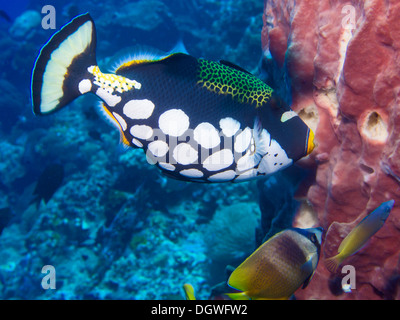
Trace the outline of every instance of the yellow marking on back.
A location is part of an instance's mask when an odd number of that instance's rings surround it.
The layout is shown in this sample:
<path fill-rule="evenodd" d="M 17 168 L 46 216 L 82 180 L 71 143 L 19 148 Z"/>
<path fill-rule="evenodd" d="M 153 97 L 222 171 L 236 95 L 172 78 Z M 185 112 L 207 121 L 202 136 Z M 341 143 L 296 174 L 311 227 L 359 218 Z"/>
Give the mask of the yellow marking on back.
<path fill-rule="evenodd" d="M 101 72 L 98 66 L 92 66 L 87 69 L 95 77 L 93 83 L 101 88 L 106 90 L 110 93 L 113 93 L 115 91 L 122 93 L 131 90 L 132 88 L 139 89 L 141 88 L 141 84 L 134 80 L 129 79 L 125 77 L 113 74 L 106 74 Z"/>
<path fill-rule="evenodd" d="M 124 68 L 126 68 L 132 66 L 154 62 L 156 60 L 144 59 L 141 59 L 137 60 L 133 60 L 126 62 L 122 64 L 117 68 L 116 72 Z"/>
<path fill-rule="evenodd" d="M 134 56 L 131 60 L 125 62 L 118 66 L 118 67 L 115 71 L 116 73 L 121 70 L 133 66 L 138 66 L 140 65 L 163 61 L 163 60 L 167 59 L 176 54 L 180 54 L 179 52 L 175 52 L 170 54 L 164 55 L 148 52 L 149 53 L 144 52 L 143 53 L 139 53 L 135 55 Z"/>

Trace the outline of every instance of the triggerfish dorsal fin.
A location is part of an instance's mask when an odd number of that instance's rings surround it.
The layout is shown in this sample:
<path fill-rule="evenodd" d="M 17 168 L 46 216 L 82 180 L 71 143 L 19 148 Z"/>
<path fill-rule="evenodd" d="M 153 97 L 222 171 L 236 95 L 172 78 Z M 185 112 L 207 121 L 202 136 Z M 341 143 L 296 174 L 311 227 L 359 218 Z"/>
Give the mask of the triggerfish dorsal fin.
<path fill-rule="evenodd" d="M 87 70 L 90 66 L 96 66 L 96 37 L 95 26 L 93 21 L 89 14 L 84 14 L 75 18 L 54 35 L 42 48 L 36 61 L 32 74 L 32 96 L 33 110 L 34 114 L 39 115 L 48 114 L 54 112 L 68 104 L 84 93 L 91 89 L 82 91 L 86 82 L 80 82 L 87 78 L 89 74 Z"/>
<path fill-rule="evenodd" d="M 245 73 L 250 74 L 251 74 L 250 72 L 243 68 L 229 61 L 224 60 L 220 60 L 219 62 L 224 65 L 232 68 Z"/>
<path fill-rule="evenodd" d="M 151 64 L 158 64 L 169 63 L 174 60 L 179 59 L 186 57 L 192 57 L 184 53 L 174 53 L 164 56 L 141 55 L 137 56 L 133 59 L 124 63 L 117 68 L 115 74 L 124 76 L 135 70 L 136 68 Z"/>
<path fill-rule="evenodd" d="M 167 52 L 162 51 L 153 47 L 148 46 L 144 45 L 137 45 L 121 50 L 123 51 L 118 52 L 116 56 L 111 59 L 115 62 L 112 62 L 112 67 L 110 68 L 110 72 L 115 73 L 120 72 L 127 67 L 141 65 L 159 61 L 172 55 L 178 53 L 189 54 L 182 40 L 179 40 L 171 50 Z"/>
<path fill-rule="evenodd" d="M 131 65 L 138 65 L 155 61 L 157 61 L 169 55 L 169 54 L 155 48 L 144 45 L 136 45 L 123 49 L 116 53 L 114 57 L 111 58 L 109 72 L 116 73 Z"/>

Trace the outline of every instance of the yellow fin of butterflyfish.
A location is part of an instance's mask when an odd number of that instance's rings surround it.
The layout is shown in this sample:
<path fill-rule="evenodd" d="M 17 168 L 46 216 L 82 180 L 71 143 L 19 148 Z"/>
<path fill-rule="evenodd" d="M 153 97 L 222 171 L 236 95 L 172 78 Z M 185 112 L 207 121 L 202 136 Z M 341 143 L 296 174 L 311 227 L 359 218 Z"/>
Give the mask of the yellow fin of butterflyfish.
<path fill-rule="evenodd" d="M 251 300 L 251 298 L 244 292 L 239 292 L 237 293 L 227 293 L 223 294 L 234 300 Z M 264 298 L 257 298 L 254 300 L 287 300 L 290 298 L 288 297 L 284 297 L 282 298 L 276 298 L 272 299 Z"/>
<path fill-rule="evenodd" d="M 227 293 L 223 294 L 225 295 L 232 299 L 233 300 L 250 300 L 250 297 L 245 294 L 247 293 L 243 292 L 238 292 L 236 293 Z"/>
<path fill-rule="evenodd" d="M 237 268 L 233 271 L 228 280 L 228 285 L 235 289 L 245 292 L 249 291 L 248 285 L 254 281 L 254 277 L 259 273 L 259 267 L 261 256 L 265 246 L 272 240 L 273 240 L 284 231 L 278 233 L 265 242 L 256 250 Z"/>
<path fill-rule="evenodd" d="M 247 286 L 249 281 L 248 282 L 249 275 L 253 274 L 255 268 L 252 268 L 252 265 L 246 264 L 247 265 L 242 265 L 240 266 L 236 269 L 234 271 L 229 278 L 228 283 L 229 286 L 237 290 L 243 291 L 247 291 L 248 290 Z"/>
<path fill-rule="evenodd" d="M 255 251 L 238 267 L 234 270 L 229 278 L 228 283 L 229 286 L 237 290 L 245 292 L 251 289 L 247 286 L 252 283 L 259 272 L 260 259 L 262 259 L 262 253 L 265 246 L 267 246 L 270 241 L 274 240 L 278 236 L 285 231 L 281 231 L 276 234 L 272 237 L 266 241 Z"/>

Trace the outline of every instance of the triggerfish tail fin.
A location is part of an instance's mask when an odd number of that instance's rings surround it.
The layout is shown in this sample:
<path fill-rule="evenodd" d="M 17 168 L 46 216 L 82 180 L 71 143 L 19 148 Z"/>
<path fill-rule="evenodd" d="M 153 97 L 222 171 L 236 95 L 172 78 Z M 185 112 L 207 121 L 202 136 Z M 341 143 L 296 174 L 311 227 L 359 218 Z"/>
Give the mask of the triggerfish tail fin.
<path fill-rule="evenodd" d="M 336 273 L 337 270 L 339 266 L 342 262 L 343 261 L 340 254 L 339 254 L 324 260 L 324 262 L 327 269 L 332 273 Z"/>
<path fill-rule="evenodd" d="M 35 115 L 49 114 L 58 110 L 65 106 L 84 93 L 91 92 L 93 75 L 89 73 L 88 68 L 97 65 L 96 60 L 96 33 L 94 23 L 90 15 L 86 13 L 75 18 L 54 35 L 42 48 L 35 64 L 32 74 L 31 94 L 32 94 L 33 111 Z"/>
<path fill-rule="evenodd" d="M 187 283 L 183 285 L 184 293 L 185 291 L 185 296 L 186 300 L 196 300 L 194 292 L 194 289 L 192 285 Z"/>

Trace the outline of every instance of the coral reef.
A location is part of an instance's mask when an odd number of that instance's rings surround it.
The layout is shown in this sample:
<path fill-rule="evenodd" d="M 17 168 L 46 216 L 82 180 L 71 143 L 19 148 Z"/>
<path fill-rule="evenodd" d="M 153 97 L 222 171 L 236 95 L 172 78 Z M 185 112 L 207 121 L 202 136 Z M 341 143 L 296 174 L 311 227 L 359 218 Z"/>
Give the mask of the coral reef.
<path fill-rule="evenodd" d="M 214 270 L 218 270 L 219 275 L 223 276 L 226 265 L 238 265 L 249 255 L 256 249 L 256 236 L 255 231 L 259 223 L 259 211 L 257 203 L 239 203 L 228 206 L 225 206 L 217 211 L 204 229 L 204 237 L 208 250 L 207 249 L 208 256 L 212 261 Z M 218 275 L 212 276 L 214 282 L 218 281 Z"/>
<path fill-rule="evenodd" d="M 263 49 L 267 64 L 276 70 L 276 81 L 284 86 L 283 79 L 289 79 L 292 90 L 292 106 L 316 132 L 317 149 L 302 165 L 316 168 L 316 180 L 308 190 L 307 197 L 318 217 L 318 224 L 326 230 L 324 256 L 328 257 L 336 253 L 337 246 L 350 229 L 383 201 L 394 199 L 396 203 L 400 200 L 398 195 L 400 170 L 399 137 L 399 110 L 400 62 L 399 58 L 400 6 L 399 1 L 327 1 L 300 1 L 266 0 L 262 36 Z M 345 263 L 353 265 L 357 273 L 357 288 L 347 295 L 333 285 L 344 275 L 332 275 L 320 264 L 312 281 L 306 290 L 298 292 L 297 297 L 303 299 L 360 299 L 399 298 L 398 287 L 400 241 L 399 232 L 399 210 L 396 204 L 385 225 L 360 253 L 348 259 Z"/>
<path fill-rule="evenodd" d="M 27 10 L 17 17 L 13 24 L 10 28 L 9 31 L 12 36 L 16 38 L 28 38 L 32 37 L 32 32 L 34 32 L 35 28 L 39 26 L 41 19 L 40 13 L 34 10 Z"/>
<path fill-rule="evenodd" d="M 400 167 L 399 156 L 399 92 L 400 4 L 394 0 L 383 1 L 305 0 L 229 0 L 179 1 L 159 0 L 84 2 L 60 0 L 56 4 L 58 28 L 78 14 L 89 11 L 95 20 L 99 37 L 97 58 L 101 66 L 108 66 L 139 44 L 167 51 L 181 40 L 193 56 L 228 60 L 250 71 L 260 69 L 260 77 L 273 87 L 316 132 L 317 147 L 310 157 L 301 161 L 300 166 L 256 182 L 214 185 L 186 183 L 165 178 L 150 165 L 140 150 L 121 151 L 118 145 L 118 133 L 99 119 L 95 110 L 98 102 L 90 97 L 80 99 L 64 110 L 48 117 L 33 117 L 29 100 L 31 70 L 40 48 L 55 31 L 40 28 L 42 1 L 32 1 L 17 14 L 14 22 L 0 23 L 0 86 L 4 89 L 0 99 L 0 208 L 8 217 L 0 222 L 3 229 L 0 238 L 0 299 L 183 299 L 182 285 L 188 281 L 194 286 L 197 298 L 217 297 L 226 290 L 226 278 L 235 266 L 267 237 L 291 225 L 299 227 L 323 226 L 326 232 L 321 259 L 335 254 L 338 246 L 349 230 L 383 201 L 393 198 L 396 204 L 384 226 L 360 252 L 344 261 L 357 269 L 357 289 L 345 294 L 341 287 L 342 274 L 331 275 L 321 262 L 309 286 L 296 292 L 296 299 L 398 299 L 400 237 L 399 200 Z M 47 204 L 41 203 L 38 209 L 30 203 L 35 185 L 43 169 L 51 163 L 62 163 L 65 172 L 63 181 Z M 44 275 L 39 271 L 46 264 L 54 265 L 57 272 L 56 290 L 45 290 L 39 285 Z M 211 289 L 221 280 L 224 284 Z"/>

